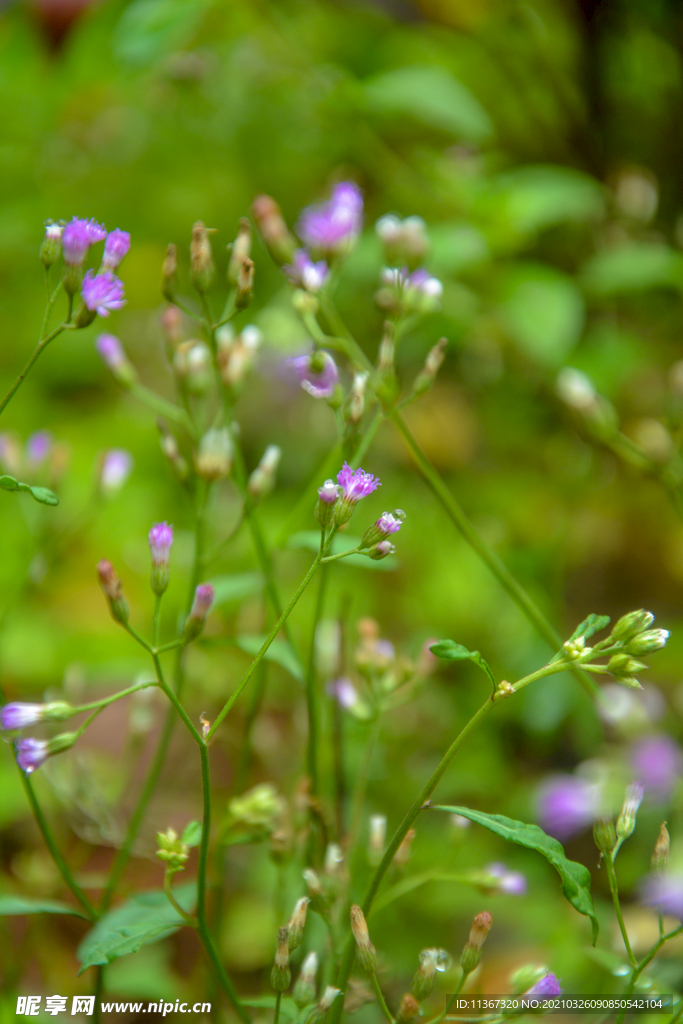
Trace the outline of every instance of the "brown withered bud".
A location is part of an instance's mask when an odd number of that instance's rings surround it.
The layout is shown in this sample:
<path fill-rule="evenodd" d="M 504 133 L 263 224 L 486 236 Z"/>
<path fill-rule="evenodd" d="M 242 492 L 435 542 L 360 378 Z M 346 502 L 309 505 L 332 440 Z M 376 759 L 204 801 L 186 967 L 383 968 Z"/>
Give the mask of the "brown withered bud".
<path fill-rule="evenodd" d="M 249 221 L 245 218 L 241 218 L 239 222 L 238 232 L 235 240 L 231 247 L 230 254 L 230 258 L 227 272 L 228 282 L 233 285 L 237 284 L 239 275 L 243 260 L 249 258 L 251 254 L 251 226 Z"/>
<path fill-rule="evenodd" d="M 170 359 L 174 350 L 183 341 L 182 322 L 182 316 L 179 309 L 173 305 L 168 305 L 161 315 L 159 320 L 167 347 Z"/>
<path fill-rule="evenodd" d="M 288 988 L 291 982 L 291 970 L 289 966 L 289 942 L 288 929 L 285 925 L 278 930 L 278 945 L 273 968 L 271 974 L 271 984 L 275 991 L 282 992 Z"/>
<path fill-rule="evenodd" d="M 666 820 L 661 824 L 659 834 L 655 844 L 650 866 L 652 872 L 658 872 L 666 869 L 669 862 L 670 840 L 669 834 L 666 825 Z"/>
<path fill-rule="evenodd" d="M 254 264 L 252 260 L 248 258 L 242 258 L 239 269 L 237 283 L 237 293 L 235 297 L 235 308 L 240 311 L 248 307 L 252 299 L 254 283 Z"/>
<path fill-rule="evenodd" d="M 165 299 L 169 302 L 174 302 L 177 288 L 177 246 L 173 243 L 169 243 L 166 252 L 162 267 L 162 293 Z"/>
<path fill-rule="evenodd" d="M 122 584 L 112 564 L 107 560 L 103 560 L 98 563 L 97 568 L 100 584 L 107 600 L 112 617 L 121 624 L 125 624 L 128 620 L 128 607 L 122 595 Z"/>
<path fill-rule="evenodd" d="M 412 843 L 416 835 L 416 830 L 411 828 L 407 832 L 398 849 L 394 857 L 394 863 L 399 867 L 405 867 L 410 857 Z"/>
<path fill-rule="evenodd" d="M 351 926 L 357 949 L 357 958 L 362 968 L 371 974 L 375 973 L 377 968 L 377 956 L 375 948 L 370 939 L 367 924 L 361 907 L 353 904 L 350 909 L 350 916 Z"/>
<path fill-rule="evenodd" d="M 420 1012 L 420 1005 L 411 993 L 405 993 L 402 999 L 396 1020 L 396 1024 L 409 1024 Z"/>
<path fill-rule="evenodd" d="M 481 951 L 492 924 L 492 915 L 488 912 L 484 911 L 474 917 L 469 937 L 461 955 L 461 966 L 465 974 L 471 973 L 477 966 L 481 958 Z"/>
<path fill-rule="evenodd" d="M 192 282 L 197 290 L 202 294 L 206 293 L 212 284 L 215 272 L 209 235 L 212 229 L 207 229 L 203 222 L 198 221 L 193 225 L 190 249 Z"/>
<path fill-rule="evenodd" d="M 423 368 L 416 378 L 413 387 L 414 394 L 421 394 L 427 391 L 431 387 L 444 360 L 446 350 L 448 342 L 447 338 L 441 338 L 432 348 L 428 354 Z"/>
<path fill-rule="evenodd" d="M 256 195 L 251 210 L 258 229 L 269 252 L 274 261 L 280 265 L 291 262 L 294 251 L 297 243 L 288 228 L 278 204 L 273 198 L 265 194 Z"/>

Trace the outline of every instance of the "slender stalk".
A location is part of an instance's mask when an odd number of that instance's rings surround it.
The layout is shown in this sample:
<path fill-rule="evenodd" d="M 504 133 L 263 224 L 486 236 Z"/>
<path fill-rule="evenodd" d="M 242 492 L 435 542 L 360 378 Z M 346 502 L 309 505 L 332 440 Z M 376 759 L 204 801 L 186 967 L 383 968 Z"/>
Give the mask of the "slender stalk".
<path fill-rule="evenodd" d="M 282 992 L 278 991 L 276 995 L 274 1018 L 273 1024 L 279 1024 L 280 1009 L 281 1005 L 282 996 Z"/>
<path fill-rule="evenodd" d="M 74 707 L 74 713 L 79 713 L 95 709 L 101 709 L 118 700 L 133 693 L 143 689 L 158 685 L 157 680 L 151 680 L 146 682 L 133 685 L 106 698 L 93 702 Z"/>
<path fill-rule="evenodd" d="M 654 958 L 664 944 L 671 939 L 677 937 L 683 933 L 683 923 L 681 925 L 669 932 L 661 936 L 657 942 L 641 961 L 634 966 L 628 986 L 623 996 L 631 995 L 642 972 Z M 625 1007 L 619 1014 L 616 1020 L 615 1024 L 621 1024 L 626 1014 L 627 1010 Z M 683 1010 L 683 1002 L 681 1007 L 677 1013 L 668 1024 L 672 1024 L 679 1019 Z"/>
<path fill-rule="evenodd" d="M 376 995 L 378 1003 L 385 1017 L 390 1024 L 394 1024 L 394 1019 L 386 1004 L 376 973 L 374 970 L 370 976 L 371 983 Z"/>
<path fill-rule="evenodd" d="M 242 692 L 267 651 L 320 565 L 321 559 L 320 551 L 311 566 L 288 605 L 273 627 L 233 693 L 221 710 L 206 736 L 207 744 Z"/>
<path fill-rule="evenodd" d="M 160 613 L 161 603 L 163 595 L 161 594 L 155 594 L 153 617 L 153 627 L 152 644 L 155 651 L 158 647 L 158 643 L 160 619 Z"/>
<path fill-rule="evenodd" d="M 317 599 L 313 619 L 309 655 L 306 676 L 306 695 L 308 719 L 307 772 L 311 782 L 310 790 L 312 795 L 317 795 L 319 790 L 318 765 L 318 736 L 320 727 L 315 658 L 316 633 L 323 610 L 327 577 L 326 571 L 324 567 L 321 571 Z M 322 558 L 325 542 L 325 531 L 321 530 L 320 555 Z"/>
<path fill-rule="evenodd" d="M 164 877 L 163 889 L 167 898 L 178 914 L 185 922 L 189 926 L 193 928 L 197 928 L 197 923 L 179 904 L 173 895 L 171 887 L 172 875 L 167 872 Z"/>
<path fill-rule="evenodd" d="M 75 880 L 59 850 L 35 794 L 31 780 L 24 772 L 20 771 L 24 787 L 33 813 L 45 843 L 62 877 L 63 881 L 86 912 L 89 919 L 93 922 L 97 920 L 98 914 L 92 903 Z"/>
<path fill-rule="evenodd" d="M 367 787 L 367 778 L 372 757 L 379 737 L 381 726 L 381 716 L 378 712 L 372 723 L 365 750 L 361 767 L 357 777 L 356 787 L 353 795 L 351 819 L 347 839 L 347 856 L 350 860 L 360 828 L 365 794 Z"/>
<path fill-rule="evenodd" d="M 2 413 L 22 384 L 35 363 L 44 350 L 49 344 L 53 340 L 66 329 L 71 326 L 67 323 L 63 323 L 40 341 L 34 350 L 31 356 L 0 403 L 0 414 Z"/>
<path fill-rule="evenodd" d="M 439 1024 L 449 1012 L 462 989 L 468 974 L 464 971 L 463 971 L 458 982 L 456 989 L 447 1002 L 442 1012 L 432 1020 L 429 1024 Z"/>
<path fill-rule="evenodd" d="M 637 962 L 632 950 L 623 918 L 619 897 L 617 877 L 611 853 L 605 855 L 605 862 L 607 870 L 610 888 L 617 918 L 629 961 L 633 968 L 637 968 Z"/>
<path fill-rule="evenodd" d="M 196 438 L 197 432 L 186 410 L 165 399 L 138 382 L 134 381 L 127 385 L 127 390 L 141 402 L 160 415 L 182 426 L 189 433 L 191 437 Z"/>

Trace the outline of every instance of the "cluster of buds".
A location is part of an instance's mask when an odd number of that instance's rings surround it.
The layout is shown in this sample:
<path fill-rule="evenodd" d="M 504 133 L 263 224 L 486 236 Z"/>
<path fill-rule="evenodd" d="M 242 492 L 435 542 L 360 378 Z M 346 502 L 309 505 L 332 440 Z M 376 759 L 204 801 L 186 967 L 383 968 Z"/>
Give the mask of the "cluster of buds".
<path fill-rule="evenodd" d="M 439 299 L 443 293 L 443 286 L 440 280 L 432 276 L 423 268 L 410 273 L 407 267 L 395 268 L 385 267 L 380 273 L 381 286 L 375 296 L 378 307 L 394 316 L 402 316 L 413 313 L 423 314 L 437 311 L 440 307 Z"/>
<path fill-rule="evenodd" d="M 155 855 L 166 864 L 166 874 L 172 876 L 180 871 L 184 870 L 189 858 L 189 846 L 181 840 L 173 828 L 168 828 L 165 833 L 157 832 L 158 848 Z"/>
<path fill-rule="evenodd" d="M 483 945 L 492 926 L 492 915 L 485 910 L 474 917 L 468 940 L 464 947 L 461 957 L 461 965 L 464 975 L 469 974 L 476 969 L 480 961 Z"/>
<path fill-rule="evenodd" d="M 667 629 L 651 629 L 655 616 L 643 608 L 621 617 L 614 626 L 609 638 L 610 643 L 618 645 L 620 650 L 611 657 L 607 666 L 610 673 L 622 684 L 637 689 L 642 688 L 635 675 L 647 666 L 637 659 L 641 657 L 655 652 L 665 646 L 670 634 Z"/>
<path fill-rule="evenodd" d="M 276 829 L 283 815 L 285 807 L 284 802 L 271 783 L 262 783 L 238 797 L 233 798 L 229 804 L 230 816 L 234 824 L 260 828 L 269 834 Z"/>
<path fill-rule="evenodd" d="M 108 234 L 104 227 L 94 221 L 74 217 L 71 221 L 65 224 L 48 222 L 40 254 L 42 262 L 48 268 L 58 259 L 60 251 L 63 257 L 62 283 L 65 291 L 70 297 L 82 290 L 82 304 L 76 314 L 74 322 L 76 327 L 85 327 L 94 320 L 96 315 L 107 317 L 111 311 L 121 308 L 125 303 L 123 286 L 115 272 L 130 248 L 130 234 L 117 228 Z M 101 265 L 97 273 L 90 270 L 83 276 L 84 264 L 91 246 L 104 240 L 105 244 Z"/>
<path fill-rule="evenodd" d="M 262 342 L 262 334 L 257 327 L 250 325 L 244 327 L 236 337 L 230 325 L 225 325 L 217 330 L 216 334 L 218 366 L 223 382 L 230 387 L 234 387 L 240 384 L 253 363 L 257 352 Z"/>

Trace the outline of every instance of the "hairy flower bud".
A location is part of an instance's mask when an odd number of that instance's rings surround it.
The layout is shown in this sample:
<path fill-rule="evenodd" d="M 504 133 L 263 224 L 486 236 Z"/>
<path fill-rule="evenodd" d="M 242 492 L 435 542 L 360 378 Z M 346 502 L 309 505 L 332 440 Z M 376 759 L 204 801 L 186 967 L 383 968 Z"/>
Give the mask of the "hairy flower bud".
<path fill-rule="evenodd" d="M 665 646 L 670 634 L 668 630 L 664 629 L 656 629 L 643 632 L 628 641 L 627 648 L 628 652 L 636 656 L 640 656 L 655 652 Z"/>
<path fill-rule="evenodd" d="M 616 623 L 611 633 L 611 639 L 626 642 L 632 638 L 650 627 L 654 621 L 655 617 L 652 613 L 642 609 L 623 615 Z"/>
<path fill-rule="evenodd" d="M 669 863 L 670 839 L 665 820 L 660 827 L 660 831 L 654 849 L 650 864 L 651 871 L 654 873 L 663 871 L 667 868 Z"/>
<path fill-rule="evenodd" d="M 297 901 L 291 917 L 288 923 L 289 945 L 290 952 L 294 951 L 301 943 L 303 939 L 305 925 L 307 913 L 307 907 L 311 900 L 307 897 L 303 897 Z"/>
<path fill-rule="evenodd" d="M 101 587 L 107 599 L 112 617 L 122 625 L 128 622 L 128 607 L 122 595 L 122 584 L 109 560 L 103 560 L 98 563 L 97 569 Z"/>
<path fill-rule="evenodd" d="M 634 833 L 636 822 L 636 815 L 644 794 L 644 788 L 640 782 L 634 782 L 627 787 L 624 802 L 616 824 L 616 834 L 621 841 L 628 838 Z"/>
<path fill-rule="evenodd" d="M 164 593 L 168 586 L 169 578 L 169 570 L 170 550 L 173 543 L 173 528 L 166 521 L 155 525 L 150 529 L 148 539 L 152 561 L 151 578 L 152 591 L 158 596 Z"/>
<path fill-rule="evenodd" d="M 377 956 L 375 948 L 370 939 L 367 924 L 362 910 L 360 906 L 353 904 L 350 909 L 351 926 L 357 949 L 357 958 L 362 968 L 370 974 L 375 973 L 377 968 Z"/>
<path fill-rule="evenodd" d="M 297 247 L 295 240 L 287 226 L 279 206 L 273 198 L 265 194 L 260 194 L 254 199 L 251 210 L 258 229 L 267 248 L 274 261 L 280 265 L 291 262 L 294 251 Z"/>
<path fill-rule="evenodd" d="M 318 967 L 318 955 L 314 952 L 310 952 L 303 962 L 300 974 L 295 984 L 292 995 L 295 1003 L 300 1009 L 312 1003 L 315 999 L 315 980 Z"/>
<path fill-rule="evenodd" d="M 416 998 L 410 993 L 406 993 L 402 998 L 396 1020 L 396 1024 L 409 1024 L 420 1012 L 420 1007 Z"/>
<path fill-rule="evenodd" d="M 215 271 L 213 261 L 209 235 L 211 229 L 207 229 L 202 221 L 197 221 L 193 226 L 191 243 L 190 247 L 191 275 L 193 285 L 200 294 L 205 294 L 209 289 L 213 281 Z"/>
<path fill-rule="evenodd" d="M 490 913 L 485 911 L 480 913 L 474 917 L 468 940 L 463 950 L 461 958 L 461 966 L 464 973 L 469 974 L 477 967 L 481 958 L 481 951 L 492 924 L 492 917 Z"/>
<path fill-rule="evenodd" d="M 4 731 L 20 730 L 47 721 L 64 721 L 74 714 L 74 708 L 68 702 L 52 702 L 44 704 L 38 704 L 15 702 L 6 704 L 0 711 L 0 725 Z"/>
<path fill-rule="evenodd" d="M 214 588 L 209 582 L 196 587 L 192 606 L 189 614 L 184 624 L 183 633 L 186 642 L 193 640 L 202 632 L 206 618 L 214 601 L 215 593 Z"/>
<path fill-rule="evenodd" d="M 448 341 L 446 338 L 441 338 L 433 347 L 428 354 L 423 369 L 416 378 L 413 387 L 413 392 L 418 395 L 426 392 L 433 384 L 440 368 L 444 360 Z"/>
<path fill-rule="evenodd" d="M 593 827 L 593 835 L 596 846 L 602 855 L 610 855 L 616 843 L 616 834 L 613 821 L 609 818 L 604 817 L 596 820 Z"/>
<path fill-rule="evenodd" d="M 249 221 L 245 218 L 240 218 L 238 225 L 238 231 L 234 243 L 229 247 L 230 251 L 230 257 L 227 274 L 228 282 L 233 286 L 238 283 L 243 261 L 251 256 L 251 226 Z"/>
<path fill-rule="evenodd" d="M 63 222 L 55 222 L 49 220 L 45 222 L 45 235 L 39 251 L 39 258 L 47 270 L 58 260 L 61 253 L 62 247 L 61 243 L 64 226 Z"/>
<path fill-rule="evenodd" d="M 288 929 L 286 926 L 280 928 L 278 932 L 278 945 L 273 968 L 271 974 L 271 985 L 274 990 L 278 992 L 283 992 L 289 987 L 291 980 L 291 971 L 289 965 L 289 948 Z"/>

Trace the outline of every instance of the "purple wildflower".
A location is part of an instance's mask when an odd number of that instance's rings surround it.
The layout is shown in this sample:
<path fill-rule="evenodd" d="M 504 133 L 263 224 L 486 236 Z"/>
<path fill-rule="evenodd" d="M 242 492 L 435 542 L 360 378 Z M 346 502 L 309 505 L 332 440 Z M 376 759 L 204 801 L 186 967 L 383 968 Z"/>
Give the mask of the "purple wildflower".
<path fill-rule="evenodd" d="M 211 584 L 206 583 L 196 586 L 192 607 L 184 625 L 184 636 L 188 642 L 198 636 L 202 630 L 207 616 L 215 599 L 215 590 Z"/>
<path fill-rule="evenodd" d="M 339 496 L 339 489 L 337 484 L 335 484 L 333 480 L 329 479 L 318 489 L 319 500 L 327 504 L 334 504 L 337 500 Z"/>
<path fill-rule="evenodd" d="M 123 284 L 111 271 L 106 270 L 96 275 L 90 270 L 86 273 L 82 286 L 83 301 L 89 310 L 96 310 L 97 314 L 103 317 L 109 316 L 110 311 L 119 309 L 125 304 Z"/>
<path fill-rule="evenodd" d="M 303 249 L 299 249 L 294 252 L 291 264 L 285 264 L 282 269 L 291 283 L 310 292 L 318 292 L 326 282 L 329 272 L 328 264 L 324 261 L 313 262 L 309 254 Z"/>
<path fill-rule="evenodd" d="M 111 334 L 101 334 L 96 340 L 96 347 L 99 354 L 109 369 L 114 371 L 127 363 L 127 358 L 122 347 L 120 340 L 115 336 Z"/>
<path fill-rule="evenodd" d="M 354 503 L 372 493 L 377 487 L 381 486 L 379 479 L 359 468 L 353 471 L 346 461 L 337 476 L 338 482 L 342 490 L 342 498 Z"/>
<path fill-rule="evenodd" d="M 641 889 L 641 899 L 645 904 L 661 908 L 663 912 L 683 921 L 683 874 L 664 873 L 650 876 L 643 882 Z"/>
<path fill-rule="evenodd" d="M 554 998 L 560 996 L 563 991 L 556 976 L 553 973 L 549 972 L 544 975 L 529 989 L 522 994 L 526 996 L 533 996 L 543 998 Z"/>
<path fill-rule="evenodd" d="M 672 738 L 663 733 L 645 738 L 637 742 L 631 749 L 630 760 L 632 767 L 647 790 L 659 802 L 664 802 L 668 799 L 677 780 L 683 771 L 683 755 L 679 746 Z"/>
<path fill-rule="evenodd" d="M 48 756 L 48 741 L 31 738 L 27 738 L 20 741 L 16 744 L 17 760 L 19 766 L 27 775 L 30 774 L 42 765 Z"/>
<path fill-rule="evenodd" d="M 333 189 L 332 198 L 326 203 L 309 207 L 303 210 L 296 231 L 306 244 L 315 249 L 331 252 L 339 252 L 354 242 L 360 232 L 362 224 L 363 201 L 361 192 L 355 184 L 350 182 L 342 182 Z"/>
<path fill-rule="evenodd" d="M 52 436 L 49 431 L 44 430 L 35 432 L 28 437 L 26 444 L 26 450 L 27 458 L 30 463 L 36 464 L 42 462 L 48 455 L 52 446 Z"/>
<path fill-rule="evenodd" d="M 542 828 L 551 835 L 562 841 L 592 824 L 598 809 L 598 790 L 596 786 L 583 779 L 565 775 L 548 779 L 541 787 L 538 798 L 538 814 Z"/>
<path fill-rule="evenodd" d="M 526 878 L 521 872 L 509 871 L 505 865 L 501 863 L 493 863 L 484 869 L 486 873 L 497 880 L 498 891 L 513 895 L 522 895 L 526 893 L 527 889 L 527 882 Z"/>
<path fill-rule="evenodd" d="M 302 355 L 288 359 L 287 364 L 292 367 L 298 378 L 302 388 L 315 398 L 328 398 L 332 395 L 339 380 L 339 375 L 334 359 L 326 351 L 318 350 L 309 355 Z"/>
<path fill-rule="evenodd" d="M 102 264 L 102 268 L 113 271 L 117 269 L 119 265 L 128 252 L 130 247 L 130 234 L 117 228 L 108 234 L 106 239 Z"/>
<path fill-rule="evenodd" d="M 100 486 L 105 493 L 112 494 L 119 490 L 127 480 L 133 468 L 133 459 L 130 453 L 123 449 L 110 449 L 105 453 L 102 463 L 100 474 Z"/>
<path fill-rule="evenodd" d="M 152 559 L 153 566 L 158 567 L 165 567 L 169 565 L 170 551 L 173 541 L 173 530 L 172 526 L 165 522 L 154 524 L 149 533 L 149 543 Z"/>
<path fill-rule="evenodd" d="M 45 705 L 31 703 L 13 702 L 5 705 L 0 712 L 0 724 L 4 730 L 8 731 L 21 729 L 35 725 L 42 720 L 45 710 Z"/>
<path fill-rule="evenodd" d="M 79 268 L 83 263 L 90 246 L 104 239 L 106 235 L 106 229 L 92 220 L 87 220 L 74 217 L 64 228 L 62 234 L 62 247 L 65 264 Z"/>
<path fill-rule="evenodd" d="M 326 689 L 329 696 L 335 699 L 341 708 L 348 710 L 353 709 L 359 701 L 358 694 L 351 680 L 347 677 L 341 677 L 328 683 Z"/>
<path fill-rule="evenodd" d="M 400 510 L 395 510 L 394 513 L 384 512 L 381 517 L 377 520 L 376 525 L 379 530 L 385 534 L 391 534 L 396 532 L 400 529 L 402 524 L 405 519 L 405 514 Z"/>

